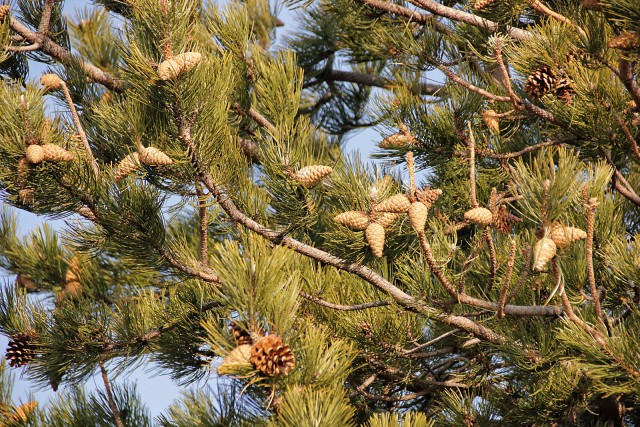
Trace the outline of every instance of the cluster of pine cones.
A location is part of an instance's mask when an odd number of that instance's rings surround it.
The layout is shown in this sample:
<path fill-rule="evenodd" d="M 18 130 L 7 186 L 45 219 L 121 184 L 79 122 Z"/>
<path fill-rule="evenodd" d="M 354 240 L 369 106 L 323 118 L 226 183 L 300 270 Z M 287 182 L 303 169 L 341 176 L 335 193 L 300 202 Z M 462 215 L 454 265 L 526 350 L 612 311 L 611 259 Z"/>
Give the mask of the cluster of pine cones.
<path fill-rule="evenodd" d="M 247 331 L 248 330 L 235 322 L 231 322 L 230 329 L 235 341 L 237 347 L 230 352 L 218 368 L 218 373 L 222 375 L 233 375 L 245 368 L 249 368 L 253 367 L 265 375 L 271 377 L 282 375 L 288 375 L 295 365 L 295 357 L 290 347 L 283 343 L 282 337 L 275 335 L 259 335 L 255 337 Z"/>
<path fill-rule="evenodd" d="M 575 93 L 572 80 L 565 75 L 561 70 L 558 75 L 549 65 L 544 65 L 536 70 L 528 77 L 527 82 L 524 88 L 525 92 L 534 99 L 538 99 L 547 94 L 550 93 L 564 101 L 565 105 L 571 104 L 572 98 Z"/>

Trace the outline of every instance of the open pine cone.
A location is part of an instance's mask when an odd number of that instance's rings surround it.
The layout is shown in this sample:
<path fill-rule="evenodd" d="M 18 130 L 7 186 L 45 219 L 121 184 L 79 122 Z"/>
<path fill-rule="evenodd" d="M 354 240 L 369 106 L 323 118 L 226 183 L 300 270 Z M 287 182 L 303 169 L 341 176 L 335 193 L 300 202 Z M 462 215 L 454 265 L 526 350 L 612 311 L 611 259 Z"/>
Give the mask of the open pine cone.
<path fill-rule="evenodd" d="M 281 337 L 273 335 L 268 335 L 255 342 L 252 348 L 251 355 L 251 361 L 255 366 L 259 370 L 263 373 L 268 376 L 287 375 L 295 365 L 295 357 L 291 349 L 288 345 L 284 344 Z"/>
<path fill-rule="evenodd" d="M 11 367 L 19 367 L 28 364 L 34 357 L 35 351 L 35 347 L 31 341 L 35 335 L 34 331 L 23 333 L 18 333 L 11 336 L 6 351 L 5 357 Z"/>

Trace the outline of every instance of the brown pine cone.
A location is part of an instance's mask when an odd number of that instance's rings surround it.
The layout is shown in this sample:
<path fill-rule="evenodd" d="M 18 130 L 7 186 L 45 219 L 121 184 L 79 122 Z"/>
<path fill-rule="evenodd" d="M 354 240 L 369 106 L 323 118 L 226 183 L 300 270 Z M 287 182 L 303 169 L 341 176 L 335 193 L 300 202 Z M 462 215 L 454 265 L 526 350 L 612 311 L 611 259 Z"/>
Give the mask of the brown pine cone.
<path fill-rule="evenodd" d="M 268 335 L 255 342 L 252 348 L 251 355 L 251 361 L 255 367 L 267 376 L 288 375 L 295 365 L 295 357 L 291 349 L 288 345 L 284 344 L 281 337 L 274 335 Z"/>
<path fill-rule="evenodd" d="M 31 341 L 32 341 L 35 335 L 35 331 L 31 330 L 32 331 L 19 333 L 11 336 L 6 351 L 5 358 L 11 367 L 19 367 L 27 364 L 35 357 L 35 347 Z"/>
<path fill-rule="evenodd" d="M 524 88 L 525 92 L 534 99 L 540 98 L 547 93 L 555 90 L 557 83 L 557 76 L 551 67 L 545 65 L 536 70 L 528 77 L 527 82 Z"/>
<path fill-rule="evenodd" d="M 247 344 L 252 344 L 251 334 L 246 330 L 246 328 L 236 322 L 232 321 L 230 324 L 230 331 L 237 345 L 239 346 Z"/>
<path fill-rule="evenodd" d="M 522 219 L 516 216 L 509 213 L 505 205 L 500 205 L 493 219 L 493 227 L 497 230 L 507 234 L 511 233 L 513 226 L 517 223 L 522 222 Z"/>

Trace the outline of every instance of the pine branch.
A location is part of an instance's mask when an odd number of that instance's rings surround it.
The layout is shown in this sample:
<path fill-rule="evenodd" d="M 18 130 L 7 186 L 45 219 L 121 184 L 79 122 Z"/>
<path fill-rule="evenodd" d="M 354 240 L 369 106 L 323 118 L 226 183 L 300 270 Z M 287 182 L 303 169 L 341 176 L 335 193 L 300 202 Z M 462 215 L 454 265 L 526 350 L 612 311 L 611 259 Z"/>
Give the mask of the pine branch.
<path fill-rule="evenodd" d="M 42 35 L 42 36 L 46 37 L 49 31 L 52 15 L 54 3 L 57 1 L 55 0 L 45 0 L 43 7 L 41 18 L 38 28 L 38 34 Z"/>
<path fill-rule="evenodd" d="M 38 33 L 31 30 L 26 26 L 12 17 L 10 17 L 10 25 L 11 29 L 19 34 L 26 41 L 34 45 L 38 45 L 40 51 L 50 56 L 62 64 L 67 65 L 78 64 L 81 68 L 92 80 L 101 84 L 108 88 L 117 92 L 121 92 L 125 89 L 125 85 L 117 80 L 111 75 L 107 73 L 90 63 L 74 55 L 66 49 L 53 41 L 47 36 Z"/>
<path fill-rule="evenodd" d="M 124 427 L 120 413 L 115 403 L 112 392 L 107 372 L 104 366 L 104 361 L 101 360 L 99 364 L 104 385 L 105 385 L 106 394 L 108 399 L 108 404 L 112 412 L 116 426 L 119 427 Z"/>
<path fill-rule="evenodd" d="M 622 58 L 619 62 L 619 77 L 625 87 L 631 96 L 637 106 L 640 106 L 640 87 L 636 81 L 634 76 L 634 72 L 635 62 L 633 63 L 626 59 Z"/>
<path fill-rule="evenodd" d="M 384 77 L 359 72 L 339 70 L 328 68 L 320 75 L 324 80 L 329 82 L 334 81 L 340 81 L 353 83 L 368 86 L 380 87 L 381 88 L 388 89 L 399 86 L 401 83 L 392 80 Z M 417 95 L 427 95 L 432 96 L 437 94 L 442 89 L 441 85 L 425 83 L 421 82 L 418 87 Z"/>
<path fill-rule="evenodd" d="M 357 311 L 372 308 L 391 305 L 393 303 L 387 300 L 383 300 L 349 306 L 331 303 L 321 298 L 308 294 L 304 291 L 300 291 L 299 294 L 303 298 L 322 306 L 337 310 L 344 311 Z"/>
<path fill-rule="evenodd" d="M 77 132 L 82 142 L 85 152 L 95 174 L 97 177 L 99 174 L 99 169 L 95 158 L 93 155 L 91 147 L 88 142 L 86 134 L 84 130 L 70 93 L 66 84 L 65 80 L 60 79 L 61 87 L 73 118 L 74 123 Z"/>

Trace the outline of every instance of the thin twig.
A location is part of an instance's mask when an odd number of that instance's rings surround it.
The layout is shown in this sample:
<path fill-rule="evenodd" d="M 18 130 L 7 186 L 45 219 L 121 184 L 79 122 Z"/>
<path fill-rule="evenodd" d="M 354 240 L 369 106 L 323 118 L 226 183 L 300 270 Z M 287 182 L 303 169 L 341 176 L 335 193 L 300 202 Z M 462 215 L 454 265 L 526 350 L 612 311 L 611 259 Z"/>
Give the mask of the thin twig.
<path fill-rule="evenodd" d="M 299 295 L 304 298 L 319 305 L 333 309 L 343 311 L 355 311 L 378 307 L 387 306 L 392 304 L 392 302 L 387 300 L 382 300 L 350 306 L 331 303 L 321 298 L 308 294 L 304 291 L 300 291 Z"/>
<path fill-rule="evenodd" d="M 435 344 L 445 338 L 459 331 L 460 330 L 454 329 L 442 334 L 441 335 L 426 342 L 412 349 L 404 351 L 404 354 L 407 355 L 417 352 L 423 349 L 431 346 Z"/>
<path fill-rule="evenodd" d="M 490 227 L 488 225 L 485 229 L 483 237 L 486 239 L 489 251 L 490 270 L 489 279 L 484 289 L 485 296 L 492 290 L 495 279 L 497 273 L 498 267 L 497 257 L 495 247 L 490 231 Z"/>
<path fill-rule="evenodd" d="M 405 83 L 395 81 L 384 77 L 352 71 L 336 70 L 329 68 L 321 74 L 322 81 L 340 81 L 353 83 L 367 86 L 371 86 L 389 89 L 402 85 L 405 85 Z M 419 83 L 413 92 L 418 95 L 425 95 L 432 96 L 437 94 L 443 87 L 441 85 L 425 83 Z"/>
<path fill-rule="evenodd" d="M 162 257 L 164 259 L 172 266 L 178 270 L 192 276 L 197 277 L 207 282 L 216 284 L 220 284 L 221 282 L 220 278 L 212 271 L 209 268 L 207 272 L 191 268 L 183 264 L 177 260 L 163 247 L 156 247 L 156 249 Z"/>
<path fill-rule="evenodd" d="M 509 287 L 512 274 L 515 262 L 516 248 L 516 241 L 511 239 L 511 249 L 509 259 L 507 265 L 507 270 L 505 274 L 504 282 L 501 291 L 499 301 L 499 308 L 497 314 L 498 318 L 503 318 L 505 315 L 504 311 L 504 307 L 506 303 L 506 298 Z"/>
<path fill-rule="evenodd" d="M 195 186 L 199 208 L 199 221 L 200 225 L 199 229 L 200 239 L 200 245 L 199 249 L 200 253 L 200 265 L 205 269 L 209 267 L 208 252 L 208 227 L 209 223 L 207 205 L 206 200 L 206 196 L 203 191 L 200 182 L 196 181 Z"/>
<path fill-rule="evenodd" d="M 532 252 L 530 247 L 527 243 L 524 249 L 525 257 L 525 261 L 524 268 L 521 275 L 519 280 L 515 288 L 510 292 L 505 301 L 505 304 L 508 304 L 514 297 L 528 278 L 531 267 L 532 256 L 533 252 Z"/>
<path fill-rule="evenodd" d="M 640 160 L 640 149 L 636 141 L 626 125 L 617 114 L 614 114 L 614 118 L 623 131 L 625 136 L 631 145 L 633 151 L 636 159 Z"/>
<path fill-rule="evenodd" d="M 495 49 L 496 58 L 500 71 L 504 78 L 504 82 L 505 86 L 515 108 L 519 110 L 522 110 L 521 102 L 520 98 L 516 96 L 513 90 L 510 76 L 506 67 L 504 63 L 502 55 L 503 41 L 502 39 L 499 39 Z"/>
<path fill-rule="evenodd" d="M 61 79 L 61 87 L 68 105 L 73 118 L 74 123 L 78 134 L 81 140 L 88 159 L 91 165 L 96 176 L 100 175 L 98 167 L 96 160 L 93 155 L 92 150 L 89 144 L 78 114 L 71 96 L 66 83 Z"/>
<path fill-rule="evenodd" d="M 449 294 L 456 299 L 458 297 L 458 293 L 455 288 L 455 287 L 444 274 L 438 265 L 436 260 L 427 241 L 424 231 L 418 231 L 418 235 L 420 243 L 428 265 L 431 271 Z"/>
<path fill-rule="evenodd" d="M 568 18 L 563 15 L 556 12 L 552 10 L 545 5 L 539 0 L 532 0 L 534 1 L 529 1 L 529 5 L 535 10 L 556 20 L 572 27 L 578 32 L 583 40 L 587 40 L 588 37 L 584 30 Z"/>
<path fill-rule="evenodd" d="M 614 174 L 612 180 L 614 187 L 617 191 L 630 201 L 639 206 L 640 206 L 640 195 L 638 195 L 615 165 L 612 159 L 610 150 L 602 150 L 605 158 L 609 164 L 614 170 Z"/>
<path fill-rule="evenodd" d="M 586 251 L 586 256 L 588 276 L 591 294 L 592 294 L 597 318 L 604 326 L 603 316 L 596 286 L 595 271 L 593 261 L 593 242 L 594 234 L 595 212 L 597 205 L 597 200 L 591 197 L 585 207 L 587 216 L 587 228 Z"/>
<path fill-rule="evenodd" d="M 476 190 L 476 180 L 475 157 L 475 141 L 473 133 L 470 122 L 467 122 L 468 132 L 467 144 L 469 149 L 469 155 L 470 177 L 470 195 L 471 201 L 473 208 L 477 208 L 479 205 L 477 201 Z"/>
<path fill-rule="evenodd" d="M 476 86 L 468 82 L 448 68 L 436 62 L 434 62 L 431 64 L 441 71 L 450 79 L 456 83 L 491 100 L 501 102 L 511 102 L 511 98 L 507 96 L 502 96 L 496 95 L 483 89 Z"/>
<path fill-rule="evenodd" d="M 277 129 L 261 114 L 253 108 L 251 108 L 245 113 L 258 124 L 269 131 L 273 136 L 277 135 Z M 235 104 L 236 109 L 241 110 L 240 103 Z"/>
<path fill-rule="evenodd" d="M 100 360 L 99 364 L 103 381 L 105 386 L 108 403 L 113 415 L 115 423 L 117 427 L 124 427 L 123 421 L 122 421 L 120 413 L 115 403 L 108 376 L 106 369 L 104 365 L 104 361 Z"/>
<path fill-rule="evenodd" d="M 546 147 L 565 144 L 570 140 L 550 140 L 544 142 L 527 147 L 519 151 L 500 154 L 498 154 L 481 152 L 477 153 L 482 156 L 487 158 L 504 160 L 522 156 L 524 154 Z"/>

